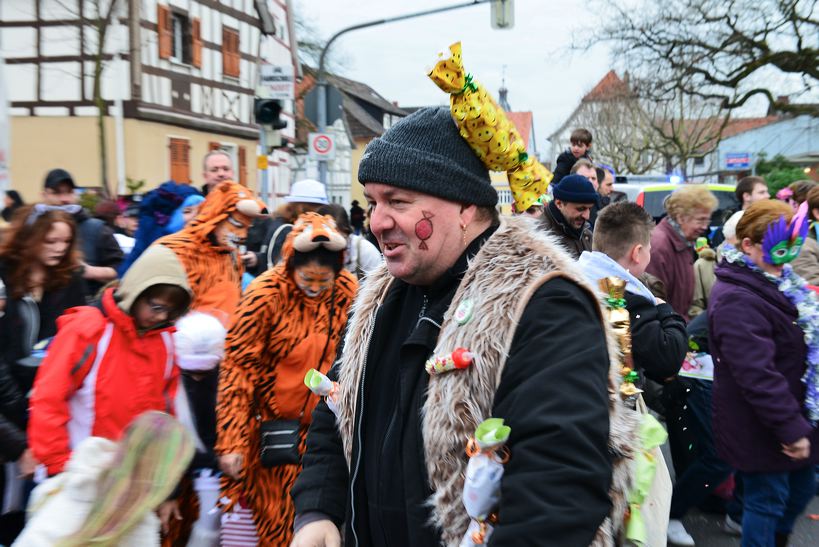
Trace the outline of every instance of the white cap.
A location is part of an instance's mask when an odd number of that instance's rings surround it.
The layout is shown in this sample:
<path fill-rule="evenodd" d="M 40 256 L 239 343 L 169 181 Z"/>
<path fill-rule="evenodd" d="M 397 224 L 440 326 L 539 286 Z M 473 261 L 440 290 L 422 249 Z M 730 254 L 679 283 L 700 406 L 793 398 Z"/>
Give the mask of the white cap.
<path fill-rule="evenodd" d="M 184 370 L 195 372 L 203 372 L 214 369 L 223 358 L 226 333 L 226 329 L 220 321 L 214 316 L 196 311 L 191 311 L 177 322 L 174 337 L 176 357 L 178 365 Z"/>
<path fill-rule="evenodd" d="M 736 228 L 739 221 L 742 217 L 745 212 L 741 210 L 736 212 L 724 223 L 723 228 L 723 234 L 726 239 L 731 239 L 736 237 Z"/>
<path fill-rule="evenodd" d="M 295 182 L 291 187 L 290 194 L 285 197 L 284 201 L 291 203 L 305 203 L 328 204 L 327 194 L 324 186 L 321 182 L 311 179 L 306 179 Z"/>

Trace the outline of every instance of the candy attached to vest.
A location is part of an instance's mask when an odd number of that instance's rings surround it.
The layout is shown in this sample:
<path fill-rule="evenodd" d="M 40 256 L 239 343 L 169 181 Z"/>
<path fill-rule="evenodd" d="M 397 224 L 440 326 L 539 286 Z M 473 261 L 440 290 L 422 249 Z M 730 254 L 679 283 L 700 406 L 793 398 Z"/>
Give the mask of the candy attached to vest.
<path fill-rule="evenodd" d="M 439 374 L 455 370 L 460 370 L 465 369 L 473 363 L 475 357 L 473 353 L 464 348 L 457 348 L 451 354 L 443 355 L 427 360 L 425 367 L 426 371 L 431 375 Z"/>

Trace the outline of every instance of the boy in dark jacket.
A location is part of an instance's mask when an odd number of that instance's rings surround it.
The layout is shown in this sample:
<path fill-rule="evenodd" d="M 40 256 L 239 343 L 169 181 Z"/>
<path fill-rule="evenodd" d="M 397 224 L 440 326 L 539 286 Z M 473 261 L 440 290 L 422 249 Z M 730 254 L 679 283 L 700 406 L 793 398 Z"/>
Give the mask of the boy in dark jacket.
<path fill-rule="evenodd" d="M 196 451 L 189 468 L 193 479 L 193 489 L 198 499 L 199 515 L 192 528 L 188 544 L 203 547 L 218 547 L 221 513 L 215 509 L 219 499 L 219 471 L 214 449 L 216 438 L 216 405 L 219 369 L 219 364 L 223 358 L 226 332 L 226 328 L 218 318 L 210 314 L 193 311 L 178 321 L 174 339 L 177 362 L 182 372 L 181 379 L 184 390 L 177 390 L 176 407 L 178 419 L 188 428 L 195 441 Z"/>
<path fill-rule="evenodd" d="M 626 281 L 626 308 L 629 312 L 632 341 L 632 351 L 635 369 L 654 381 L 662 383 L 677 374 L 684 360 L 689 345 L 684 320 L 665 302 L 653 296 L 651 292 L 637 277 L 643 274 L 650 259 L 649 242 L 654 223 L 650 215 L 640 206 L 632 202 L 620 202 L 611 205 L 600 212 L 593 238 L 593 252 L 584 251 L 578 260 L 578 264 L 586 277 L 596 286 L 601 278 L 614 275 Z"/>
<path fill-rule="evenodd" d="M 573 131 L 570 137 L 570 147 L 559 155 L 556 161 L 556 166 L 554 172 L 554 177 L 550 184 L 557 184 L 561 179 L 569 174 L 576 161 L 581 158 L 585 158 L 591 161 L 590 150 L 592 146 L 592 135 L 589 130 L 582 128 L 578 128 Z"/>

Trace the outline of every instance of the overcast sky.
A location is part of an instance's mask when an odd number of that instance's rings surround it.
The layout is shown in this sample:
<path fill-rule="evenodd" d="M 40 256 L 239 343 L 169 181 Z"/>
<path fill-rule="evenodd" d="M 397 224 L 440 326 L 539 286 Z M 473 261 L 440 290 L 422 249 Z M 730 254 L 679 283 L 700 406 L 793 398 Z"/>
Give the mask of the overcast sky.
<path fill-rule="evenodd" d="M 497 98 L 505 65 L 509 101 L 513 111 L 534 111 L 538 153 L 549 152 L 545 139 L 565 121 L 585 94 L 613 67 L 608 50 L 600 45 L 587 54 L 567 53 L 573 32 L 579 35 L 592 19 L 587 2 L 567 0 L 515 0 L 515 27 L 511 30 L 492 30 L 490 23 L 490 5 L 483 4 L 443 13 L 355 31 L 340 37 L 331 48 L 341 66 L 340 74 L 368 84 L 387 99 L 404 106 L 448 104 L 448 96 L 438 89 L 426 75 L 426 71 L 434 65 L 438 52 L 445 51 L 451 43 L 460 40 L 463 44 L 463 66 Z M 326 38 L 342 28 L 371 20 L 460 3 L 465 0 L 296 0 L 296 9 Z"/>

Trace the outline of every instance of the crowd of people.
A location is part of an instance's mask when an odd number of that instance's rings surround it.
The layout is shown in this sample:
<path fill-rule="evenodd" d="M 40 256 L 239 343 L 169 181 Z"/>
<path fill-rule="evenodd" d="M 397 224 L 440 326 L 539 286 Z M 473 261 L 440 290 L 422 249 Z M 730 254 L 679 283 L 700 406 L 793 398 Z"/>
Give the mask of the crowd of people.
<path fill-rule="evenodd" d="M 633 537 L 634 506 L 635 396 L 666 424 L 676 485 L 663 495 L 671 509 L 646 525 L 674 545 L 695 545 L 681 519 L 695 506 L 724 513 L 726 530 L 742 536 L 742 546 L 782 546 L 817 489 L 819 397 L 819 243 L 819 185 L 802 181 L 772 200 L 763 179 L 747 176 L 736 185 L 738 211 L 717 231 L 710 225 L 718 201 L 703 185 L 683 184 L 667 198 L 661 222 L 616 191 L 613 169 L 593 162 L 591 131 L 578 129 L 561 155 L 547 195 L 511 216 L 501 216 L 486 165 L 461 135 L 448 108 L 424 108 L 407 117 L 369 144 L 358 168 L 368 207 L 331 205 L 321 182 L 296 181 L 279 209 L 271 213 L 250 189 L 235 182 L 229 154 L 216 150 L 204 157 L 202 190 L 169 181 L 129 205 L 103 201 L 92 214 L 79 205 L 74 178 L 62 168 L 47 173 L 40 203 L 26 205 L 14 191 L 7 194 L 0 254 L 0 452 L 4 467 L 0 545 L 341 546 L 473 545 L 490 539 L 490 545 L 615 545 Z M 478 536 L 465 534 L 471 522 L 462 498 L 471 454 L 466 442 L 488 418 L 502 418 L 508 426 L 502 486 Z M 331 387 L 323 394 L 308 390 L 310 373 L 325 378 Z M 613 280 L 623 281 L 623 294 L 601 292 Z M 619 323 L 606 320 L 605 309 L 625 311 Z M 625 345 L 613 334 L 626 326 Z"/>

